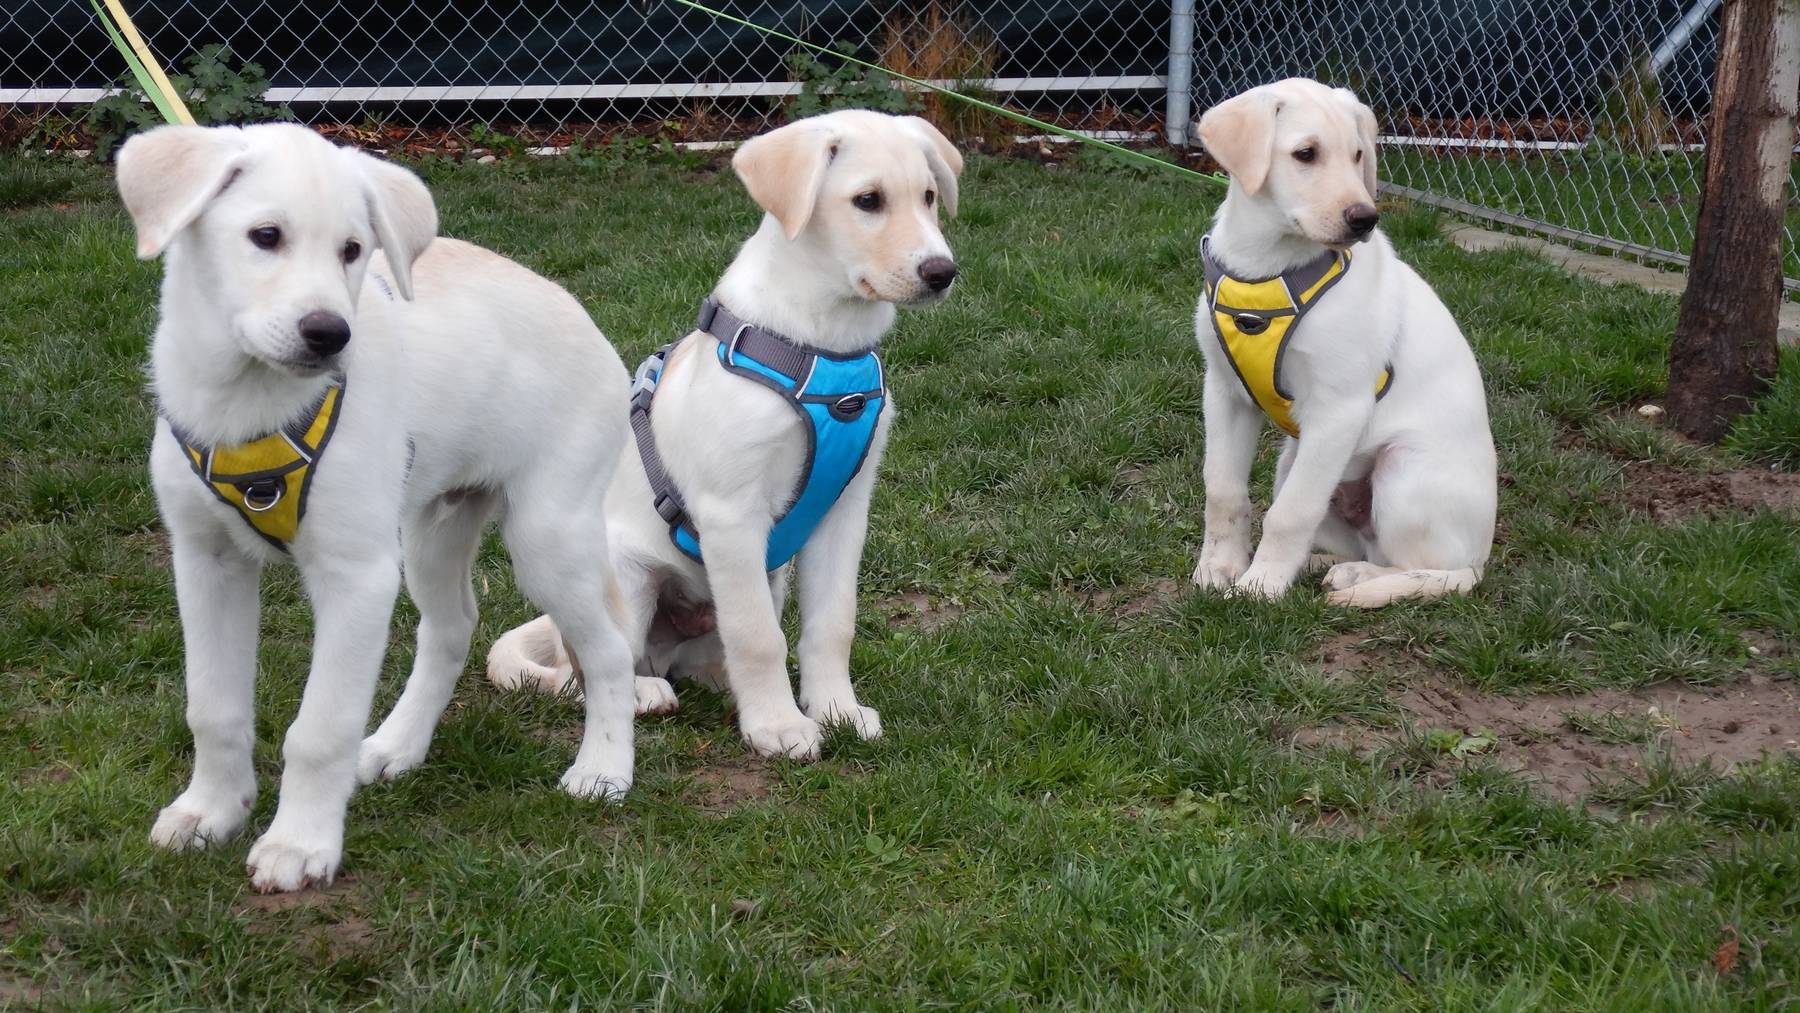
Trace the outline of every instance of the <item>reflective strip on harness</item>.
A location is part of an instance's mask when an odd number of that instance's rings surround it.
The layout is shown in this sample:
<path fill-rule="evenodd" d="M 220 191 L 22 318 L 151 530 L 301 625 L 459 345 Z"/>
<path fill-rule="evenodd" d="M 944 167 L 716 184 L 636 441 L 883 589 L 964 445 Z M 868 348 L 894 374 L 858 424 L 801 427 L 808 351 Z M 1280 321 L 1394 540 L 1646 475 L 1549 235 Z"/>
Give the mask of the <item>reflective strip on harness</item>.
<path fill-rule="evenodd" d="M 216 497 L 231 507 L 261 537 L 284 552 L 296 536 L 304 515 L 313 472 L 335 429 L 347 383 L 340 376 L 323 393 L 312 409 L 284 429 L 234 447 L 207 448 L 197 443 L 171 421 L 171 430 L 193 471 Z"/>
<path fill-rule="evenodd" d="M 1206 280 L 1206 298 L 1215 331 L 1227 359 L 1248 394 L 1276 426 L 1292 436 L 1299 437 L 1299 426 L 1292 416 L 1293 398 L 1281 383 L 1281 362 L 1306 313 L 1347 273 L 1351 263 L 1351 253 L 1330 251 L 1313 261 L 1272 278 L 1247 280 L 1230 275 L 1211 253 L 1208 236 L 1202 238 L 1201 247 Z M 1374 380 L 1375 397 L 1379 400 L 1391 386 L 1393 373 L 1391 365 Z"/>
<path fill-rule="evenodd" d="M 776 570 L 798 553 L 865 462 L 887 396 L 880 356 L 873 350 L 853 356 L 837 356 L 805 347 L 743 321 L 710 298 L 703 306 L 696 328 L 717 338 L 716 359 L 723 368 L 778 393 L 800 418 L 807 437 L 807 453 L 794 494 L 771 528 L 766 557 L 766 569 Z M 658 453 L 649 419 L 653 398 L 673 344 L 652 355 L 639 368 L 632 393 L 631 424 L 659 514 L 669 524 L 672 542 L 692 559 L 701 560 L 700 535 Z"/>

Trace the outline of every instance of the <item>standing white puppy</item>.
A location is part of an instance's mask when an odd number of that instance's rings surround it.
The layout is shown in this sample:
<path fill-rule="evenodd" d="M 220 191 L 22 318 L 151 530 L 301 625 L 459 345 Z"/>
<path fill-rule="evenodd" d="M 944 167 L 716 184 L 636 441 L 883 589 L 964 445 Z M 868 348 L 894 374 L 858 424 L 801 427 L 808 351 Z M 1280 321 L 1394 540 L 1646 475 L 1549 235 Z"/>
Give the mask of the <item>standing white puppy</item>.
<path fill-rule="evenodd" d="M 1496 461 L 1479 369 L 1458 325 L 1429 286 L 1398 257 L 1376 225 L 1376 123 L 1372 111 L 1348 91 L 1298 77 L 1253 89 L 1211 108 L 1200 120 L 1201 141 L 1232 176 L 1228 194 L 1202 247 L 1207 283 L 1196 316 L 1197 336 L 1207 364 L 1204 383 L 1206 528 L 1194 583 L 1272 598 L 1286 592 L 1316 546 L 1339 559 L 1323 578 L 1332 604 L 1377 607 L 1399 598 L 1469 591 L 1479 580 L 1491 548 L 1496 509 Z M 1263 415 L 1286 433 L 1260 543 L 1251 557 L 1248 481 Z"/>
<path fill-rule="evenodd" d="M 928 121 L 863 111 L 844 111 L 798 121 L 747 142 L 732 165 L 766 215 L 704 304 L 698 328 L 641 367 L 633 410 L 640 452 L 627 451 L 606 503 L 623 596 L 621 624 L 643 661 L 636 689 L 640 712 L 675 707 L 669 667 L 716 682 L 722 661 L 745 740 L 758 753 L 809 758 L 819 755 L 822 723 L 846 722 L 866 739 L 881 734 L 880 716 L 856 697 L 848 670 L 857 606 L 857 578 L 875 475 L 895 412 L 876 349 L 895 319 L 895 306 L 934 302 L 947 294 L 957 271 L 938 224 L 938 209 L 955 214 L 962 156 Z M 540 619 L 502 636 L 489 655 L 489 676 L 499 685 L 561 689 L 572 669 L 549 619 Z M 799 701 L 792 691 L 780 615 L 790 560 L 798 571 L 801 620 Z"/>
<path fill-rule="evenodd" d="M 437 216 L 429 192 L 414 174 L 286 124 L 241 128 L 164 127 L 132 138 L 119 153 L 118 186 L 137 229 L 137 254 L 166 261 L 151 361 L 159 413 L 151 454 L 152 480 L 170 537 L 186 655 L 187 717 L 196 744 L 192 783 L 156 819 L 151 839 L 168 849 L 207 846 L 239 833 L 258 790 L 252 764 L 259 574 L 265 562 L 297 564 L 316 619 L 312 663 L 298 714 L 286 734 L 279 807 L 247 859 L 257 889 L 288 890 L 331 880 L 340 865 L 347 802 L 359 777 L 359 753 L 402 572 L 421 613 L 412 682 L 446 694 L 462 667 L 477 617 L 469 573 L 486 521 L 497 512 L 524 592 L 554 615 L 589 666 L 587 735 L 563 785 L 579 795 L 619 795 L 632 781 L 631 652 L 602 606 L 609 563 L 601 498 L 626 437 L 626 376 L 620 360 L 571 295 L 513 262 L 471 245 L 435 237 Z M 377 733 L 360 752 L 363 780 L 418 761 L 405 743 Z M 445 700 L 407 692 L 396 713 L 439 715 Z"/>

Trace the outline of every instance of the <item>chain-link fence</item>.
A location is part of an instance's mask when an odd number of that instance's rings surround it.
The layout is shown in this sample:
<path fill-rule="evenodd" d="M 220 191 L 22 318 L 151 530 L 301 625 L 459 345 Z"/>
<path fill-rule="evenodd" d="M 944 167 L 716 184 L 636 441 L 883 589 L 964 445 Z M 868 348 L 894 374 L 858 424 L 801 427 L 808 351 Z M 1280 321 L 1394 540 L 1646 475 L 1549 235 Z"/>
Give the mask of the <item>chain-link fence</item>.
<path fill-rule="evenodd" d="M 837 44 L 900 73 L 944 83 L 1069 127 L 1149 144 L 1190 144 L 1186 121 L 1211 103 L 1254 84 L 1297 73 L 1351 86 L 1376 108 L 1385 132 L 1381 175 L 1402 193 L 1498 221 L 1678 265 L 1690 246 L 1702 170 L 1720 0 L 1303 0 L 1275 5 L 1248 0 L 716 0 L 730 14 L 821 44 Z M 130 6 L 146 41 L 174 69 L 187 69 L 229 114 L 244 88 L 291 115 L 363 144 L 392 148 L 558 147 L 652 133 L 681 143 L 733 140 L 833 102 L 918 108 L 964 138 L 1016 133 L 990 116 L 914 91 L 669 0 L 365 1 L 145 0 Z M 130 127 L 129 103 L 105 100 L 125 70 L 85 0 L 0 0 L 0 142 L 34 148 L 87 148 Z M 1800 278 L 1790 222 L 1786 274 Z"/>

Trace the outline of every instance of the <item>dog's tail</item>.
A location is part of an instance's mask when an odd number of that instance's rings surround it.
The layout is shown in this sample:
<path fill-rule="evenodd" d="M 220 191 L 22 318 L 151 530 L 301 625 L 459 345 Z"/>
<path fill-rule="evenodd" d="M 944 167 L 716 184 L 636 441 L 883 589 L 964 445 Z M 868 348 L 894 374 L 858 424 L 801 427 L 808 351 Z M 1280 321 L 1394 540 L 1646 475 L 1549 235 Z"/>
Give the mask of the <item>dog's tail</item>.
<path fill-rule="evenodd" d="M 1466 593 L 1479 582 L 1481 575 L 1477 569 L 1465 568 L 1456 570 L 1416 569 L 1382 575 L 1326 594 L 1326 602 L 1331 605 L 1364 608 L 1378 608 L 1404 598 L 1437 598 L 1452 594 Z"/>
<path fill-rule="evenodd" d="M 574 667 L 564 647 L 561 634 L 548 615 L 539 617 L 509 631 L 496 640 L 487 655 L 487 672 L 491 683 L 504 690 L 532 688 L 552 693 L 562 693 L 574 676 Z"/>

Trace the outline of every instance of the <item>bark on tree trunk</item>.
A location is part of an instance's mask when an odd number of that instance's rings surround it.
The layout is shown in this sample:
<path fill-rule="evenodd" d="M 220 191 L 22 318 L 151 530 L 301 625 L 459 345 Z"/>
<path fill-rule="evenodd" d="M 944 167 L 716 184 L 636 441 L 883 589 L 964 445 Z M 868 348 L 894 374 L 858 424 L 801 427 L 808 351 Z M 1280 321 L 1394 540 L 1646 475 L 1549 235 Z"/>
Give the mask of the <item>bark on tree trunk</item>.
<path fill-rule="evenodd" d="M 1800 103 L 1800 0 L 1729 0 L 1725 3 L 1703 186 L 1688 280 L 1670 350 L 1667 408 L 1675 427 L 1694 439 L 1716 443 L 1767 387 L 1776 370 L 1778 313 L 1782 296 L 1781 244 L 1785 193 L 1795 136 L 1796 105 Z"/>

